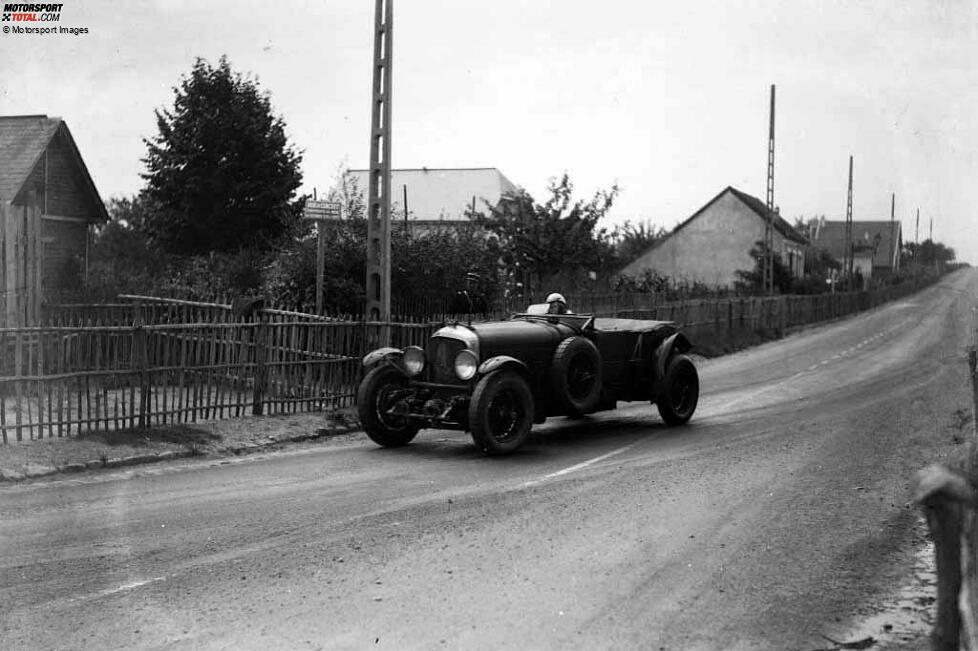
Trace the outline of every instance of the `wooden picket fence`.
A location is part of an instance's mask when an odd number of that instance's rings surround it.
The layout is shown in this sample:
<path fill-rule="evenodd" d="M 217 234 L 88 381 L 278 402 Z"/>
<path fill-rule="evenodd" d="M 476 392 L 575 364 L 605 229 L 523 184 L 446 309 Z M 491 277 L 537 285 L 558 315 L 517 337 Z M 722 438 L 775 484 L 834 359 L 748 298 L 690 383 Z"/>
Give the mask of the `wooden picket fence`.
<path fill-rule="evenodd" d="M 211 318 L 192 323 L 60 326 L 0 329 L 0 434 L 4 441 L 70 436 L 86 431 L 113 430 L 221 418 L 339 408 L 353 403 L 363 354 L 376 346 L 383 328 L 389 330 L 393 346 L 425 343 L 433 327 L 427 324 L 340 322 L 313 316 L 302 318 L 280 311 L 260 312 L 251 318 L 237 318 L 215 307 Z"/>
<path fill-rule="evenodd" d="M 4 442 L 76 435 L 86 431 L 112 430 L 242 416 L 348 407 L 354 400 L 362 356 L 377 346 L 386 328 L 393 346 L 422 345 L 440 323 L 422 315 L 387 323 L 373 323 L 264 307 L 259 303 L 210 303 L 139 296 L 123 296 L 114 304 L 47 306 L 42 327 L 0 329 L 0 436 Z M 779 334 L 796 327 L 838 318 L 911 294 L 922 286 L 917 282 L 865 292 L 805 296 L 737 297 L 661 302 L 653 295 L 621 295 L 608 304 L 580 297 L 576 311 L 608 316 L 675 321 L 702 350 L 745 333 Z M 470 317 L 443 314 L 442 320 Z"/>
<path fill-rule="evenodd" d="M 861 311 L 900 296 L 914 292 L 938 279 L 936 275 L 922 275 L 898 285 L 883 286 L 860 292 L 841 292 L 807 295 L 756 296 L 718 290 L 710 296 L 686 295 L 676 292 L 621 292 L 605 291 L 563 292 L 570 308 L 577 313 L 601 316 L 631 316 L 663 320 L 673 320 L 687 327 L 706 326 L 713 323 L 742 324 L 748 327 L 776 329 L 822 321 Z M 454 297 L 405 301 L 393 300 L 392 319 L 399 322 L 410 320 L 440 321 L 455 318 L 457 302 Z M 501 320 L 524 310 L 527 304 L 544 301 L 546 294 L 535 294 L 527 297 L 500 297 L 485 306 L 475 302 L 476 319 Z"/>

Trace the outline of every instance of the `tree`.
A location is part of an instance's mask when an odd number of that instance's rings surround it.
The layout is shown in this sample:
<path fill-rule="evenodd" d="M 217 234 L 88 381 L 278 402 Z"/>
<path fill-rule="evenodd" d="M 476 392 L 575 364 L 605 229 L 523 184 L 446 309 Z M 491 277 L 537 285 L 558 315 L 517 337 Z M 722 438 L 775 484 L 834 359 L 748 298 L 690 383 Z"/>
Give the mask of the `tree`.
<path fill-rule="evenodd" d="M 393 242 L 392 279 L 392 292 L 395 297 L 395 305 L 404 306 L 417 305 L 427 301 L 437 304 L 446 304 L 459 290 L 468 289 L 472 295 L 485 299 L 493 298 L 496 287 L 496 258 L 499 254 L 491 247 L 487 247 L 484 234 L 472 229 L 463 228 L 454 230 L 437 230 L 417 235 L 400 232 Z M 466 283 L 466 274 L 473 274 L 479 279 Z"/>
<path fill-rule="evenodd" d="M 109 198 L 106 207 L 110 219 L 96 227 L 90 250 L 88 273 L 85 278 L 84 287 L 76 296 L 76 300 L 113 298 L 120 293 L 147 293 L 157 290 L 159 282 L 164 275 L 165 262 L 159 251 L 150 245 L 146 230 L 146 223 L 159 208 L 144 193 L 131 196 Z"/>
<path fill-rule="evenodd" d="M 297 225 L 302 201 L 291 201 L 301 183 L 300 154 L 288 143 L 283 120 L 273 115 L 268 94 L 260 91 L 258 83 L 233 72 L 227 58 L 222 56 L 216 68 L 198 57 L 189 76 L 183 77 L 179 86 L 173 88 L 174 100 L 172 109 L 155 111 L 159 134 L 144 141 L 148 148 L 145 164 L 146 195 L 161 206 L 146 226 L 153 241 L 171 253 L 191 254 L 252 248 L 267 248 Z"/>
<path fill-rule="evenodd" d="M 559 180 L 551 179 L 548 188 L 550 197 L 540 205 L 523 189 L 505 194 L 496 206 L 486 204 L 490 214 L 478 213 L 471 215 L 476 223 L 497 236 L 499 256 L 507 274 L 516 281 L 539 285 L 544 279 L 564 273 L 601 268 L 613 253 L 604 229 L 599 229 L 597 223 L 611 207 L 619 191 L 616 185 L 605 191 L 598 191 L 590 201 L 577 200 L 572 202 L 573 186 L 566 173 Z"/>
<path fill-rule="evenodd" d="M 756 292 L 764 290 L 764 265 L 767 248 L 763 241 L 757 241 L 750 251 L 750 255 L 755 261 L 755 266 L 749 270 L 739 270 L 735 272 L 738 278 L 734 285 L 739 291 Z M 791 272 L 783 262 L 779 253 L 773 252 L 773 282 L 775 290 L 782 293 L 786 293 L 790 291 L 794 277 Z"/>
<path fill-rule="evenodd" d="M 667 232 L 665 228 L 653 225 L 650 221 L 643 222 L 636 225 L 627 220 L 623 225 L 615 227 L 608 237 L 614 248 L 616 266 L 620 268 L 633 261 L 650 249 L 654 244 L 666 236 Z"/>
<path fill-rule="evenodd" d="M 953 248 L 947 246 L 942 243 L 933 241 L 929 239 L 919 244 L 913 243 L 906 243 L 905 248 L 911 260 L 922 266 L 933 266 L 937 264 L 945 265 L 952 262 L 956 259 L 956 253 Z"/>

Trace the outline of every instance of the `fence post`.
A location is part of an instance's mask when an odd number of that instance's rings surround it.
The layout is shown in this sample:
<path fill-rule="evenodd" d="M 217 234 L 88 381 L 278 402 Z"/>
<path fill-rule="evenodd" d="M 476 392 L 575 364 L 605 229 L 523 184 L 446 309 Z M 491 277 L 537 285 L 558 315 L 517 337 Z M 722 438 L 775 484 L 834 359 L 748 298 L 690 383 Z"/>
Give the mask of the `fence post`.
<path fill-rule="evenodd" d="M 785 335 L 787 323 L 786 321 L 787 305 L 788 298 L 784 294 L 778 297 L 778 308 L 780 313 L 779 330 L 779 336 L 782 337 Z"/>
<path fill-rule="evenodd" d="M 133 358 L 134 370 L 138 373 L 140 389 L 139 410 L 138 427 L 142 429 L 148 426 L 149 396 L 150 390 L 148 368 L 148 346 L 146 329 L 139 322 L 133 329 Z"/>
<path fill-rule="evenodd" d="M 18 442 L 23 440 L 22 425 L 22 418 L 23 406 L 22 402 L 23 392 L 22 382 L 23 356 L 21 337 L 21 332 L 17 330 L 14 334 L 14 371 L 16 379 L 14 379 L 16 414 L 16 439 Z"/>
<path fill-rule="evenodd" d="M 962 513 L 967 509 L 973 513 L 978 504 L 978 499 L 972 486 L 966 478 L 938 464 L 934 464 L 918 472 L 915 479 L 914 500 L 924 509 L 931 534 L 934 541 L 937 570 L 937 593 L 936 616 L 931 636 L 932 650 L 937 651 L 959 651 L 963 612 L 959 609 L 967 603 L 966 594 L 962 592 Z M 964 618 L 965 622 L 973 620 L 973 613 L 967 613 Z"/>
<path fill-rule="evenodd" d="M 962 572 L 964 584 L 961 593 L 961 608 L 963 620 L 963 634 L 968 649 L 978 650 L 978 509 L 973 506 L 966 510 L 963 520 L 964 532 L 963 542 L 965 546 L 962 555 Z M 969 350 L 969 373 L 971 381 L 973 405 L 972 422 L 972 439 L 969 447 L 968 478 L 973 486 L 978 480 L 978 422 L 974 419 L 978 418 L 978 350 L 973 348 Z"/>
<path fill-rule="evenodd" d="M 263 415 L 263 404 L 267 386 L 267 358 L 269 329 L 265 313 L 261 311 L 258 315 L 259 320 L 255 337 L 255 352 L 256 360 L 254 390 L 252 406 L 252 415 Z"/>
<path fill-rule="evenodd" d="M 961 510 L 959 506 L 939 497 L 924 502 L 928 525 L 934 540 L 938 580 L 937 591 L 937 612 L 931 638 L 934 651 L 958 651 L 959 647 L 961 620 L 958 601 L 961 585 L 961 551 L 960 547 L 961 525 Z"/>

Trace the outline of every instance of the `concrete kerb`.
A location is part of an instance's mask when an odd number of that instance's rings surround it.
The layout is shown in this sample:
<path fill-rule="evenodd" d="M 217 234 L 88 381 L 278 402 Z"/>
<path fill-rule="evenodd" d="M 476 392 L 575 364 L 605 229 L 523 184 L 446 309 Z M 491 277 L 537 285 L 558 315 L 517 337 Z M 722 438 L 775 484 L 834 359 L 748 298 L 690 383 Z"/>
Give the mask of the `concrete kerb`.
<path fill-rule="evenodd" d="M 239 456 L 274 449 L 284 444 L 314 441 L 357 432 L 359 428 L 351 426 L 329 428 L 321 428 L 312 433 L 269 438 L 265 441 L 218 448 L 208 452 L 197 449 L 177 450 L 125 457 L 99 459 L 56 466 L 27 463 L 22 470 L 0 469 L 0 482 L 14 482 L 66 473 L 74 473 L 93 470 L 127 467 L 193 457 L 220 456 L 232 455 Z"/>

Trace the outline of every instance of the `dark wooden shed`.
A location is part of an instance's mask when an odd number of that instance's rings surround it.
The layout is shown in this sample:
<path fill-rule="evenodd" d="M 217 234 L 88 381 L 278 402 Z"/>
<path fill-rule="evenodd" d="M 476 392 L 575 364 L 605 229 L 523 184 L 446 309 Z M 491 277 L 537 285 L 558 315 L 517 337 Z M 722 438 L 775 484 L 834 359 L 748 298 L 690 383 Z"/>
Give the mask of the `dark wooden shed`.
<path fill-rule="evenodd" d="M 84 274 L 87 268 L 89 236 L 92 225 L 108 220 L 107 212 L 68 128 L 63 120 L 42 115 L 0 116 L 0 325 L 11 327 L 38 324 L 42 302 L 58 293 L 60 282 L 72 274 Z"/>

